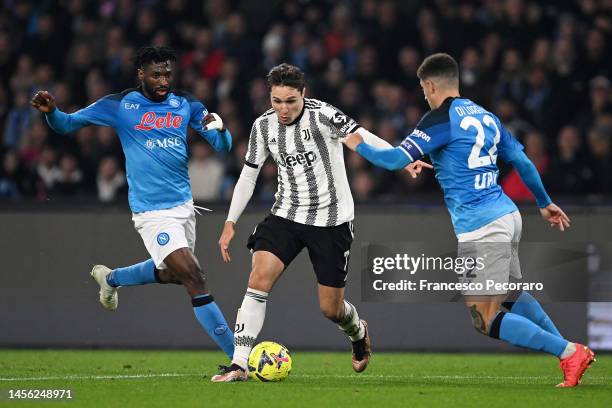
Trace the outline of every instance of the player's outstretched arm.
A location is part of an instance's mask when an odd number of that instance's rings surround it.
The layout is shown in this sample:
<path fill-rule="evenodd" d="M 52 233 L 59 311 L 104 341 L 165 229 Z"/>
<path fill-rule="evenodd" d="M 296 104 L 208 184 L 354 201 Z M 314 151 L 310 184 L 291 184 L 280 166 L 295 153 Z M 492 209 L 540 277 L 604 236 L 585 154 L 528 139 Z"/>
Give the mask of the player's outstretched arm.
<path fill-rule="evenodd" d="M 53 96 L 47 91 L 39 91 L 33 97 L 30 102 L 31 105 L 43 113 L 49 126 L 57 133 L 64 134 L 69 133 L 89 125 L 114 126 L 115 118 L 115 109 L 119 100 L 107 96 L 84 108 L 74 113 L 70 114 L 64 113 L 56 106 L 56 102 Z"/>
<path fill-rule="evenodd" d="M 535 166 L 522 150 L 516 150 L 506 159 L 517 171 L 525 184 L 536 198 L 537 205 L 543 218 L 550 223 L 551 227 L 556 227 L 563 231 L 570 226 L 570 218 L 565 214 L 561 208 L 554 204 L 545 189 L 540 176 Z"/>
<path fill-rule="evenodd" d="M 355 132 L 362 136 L 363 142 L 373 147 L 380 149 L 391 149 L 394 147 L 383 139 L 370 132 L 366 129 L 360 126 Z M 417 178 L 424 168 L 432 169 L 434 167 L 428 163 L 424 162 L 420 160 L 415 161 L 410 163 L 403 169 L 409 172 L 412 178 Z"/>
<path fill-rule="evenodd" d="M 222 258 L 225 263 L 231 262 L 231 258 L 229 252 L 229 245 L 235 234 L 235 225 L 251 198 L 255 188 L 256 182 L 260 169 L 259 167 L 255 168 L 245 164 L 238 181 L 235 186 L 233 194 L 227 219 L 218 242 Z"/>
<path fill-rule="evenodd" d="M 356 152 L 369 161 L 378 167 L 382 167 L 388 170 L 396 170 L 401 169 L 409 165 L 411 162 L 410 158 L 404 153 L 400 147 L 390 148 L 377 148 L 365 143 L 362 136 L 358 133 L 351 133 L 341 140 L 348 148 Z"/>

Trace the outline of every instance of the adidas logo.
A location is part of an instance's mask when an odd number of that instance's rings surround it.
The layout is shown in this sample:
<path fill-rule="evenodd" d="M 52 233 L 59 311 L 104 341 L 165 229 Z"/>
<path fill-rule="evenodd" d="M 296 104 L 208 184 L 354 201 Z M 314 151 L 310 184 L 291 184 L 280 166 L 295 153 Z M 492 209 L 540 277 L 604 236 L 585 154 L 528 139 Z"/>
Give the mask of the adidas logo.
<path fill-rule="evenodd" d="M 271 144 L 276 144 L 277 142 L 278 141 L 274 138 L 273 138 L 268 142 Z"/>

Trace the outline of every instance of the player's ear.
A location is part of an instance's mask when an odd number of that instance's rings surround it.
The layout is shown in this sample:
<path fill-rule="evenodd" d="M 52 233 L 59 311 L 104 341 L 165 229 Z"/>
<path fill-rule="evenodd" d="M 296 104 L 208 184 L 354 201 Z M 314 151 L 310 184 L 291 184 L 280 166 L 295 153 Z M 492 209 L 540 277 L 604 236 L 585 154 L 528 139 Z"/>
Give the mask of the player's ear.
<path fill-rule="evenodd" d="M 436 89 L 435 82 L 429 79 L 427 80 L 426 81 L 426 85 L 430 94 L 431 94 L 435 93 Z"/>
<path fill-rule="evenodd" d="M 306 91 L 306 87 L 304 87 L 301 92 L 301 97 L 304 98 L 305 96 Z"/>
<path fill-rule="evenodd" d="M 140 67 L 137 71 L 137 74 L 138 80 L 142 82 L 144 78 L 144 70 L 141 68 Z"/>

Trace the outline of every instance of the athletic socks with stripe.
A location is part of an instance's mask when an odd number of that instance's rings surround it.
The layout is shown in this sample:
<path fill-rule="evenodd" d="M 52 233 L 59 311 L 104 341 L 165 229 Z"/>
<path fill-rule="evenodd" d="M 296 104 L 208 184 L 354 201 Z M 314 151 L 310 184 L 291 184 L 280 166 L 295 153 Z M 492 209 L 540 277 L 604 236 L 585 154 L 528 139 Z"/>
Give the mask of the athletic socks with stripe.
<path fill-rule="evenodd" d="M 508 313 L 500 311 L 492 321 L 489 336 L 495 338 L 502 340 L 510 344 L 538 351 L 543 351 L 556 356 L 562 359 L 571 356 L 575 350 L 575 344 L 568 341 L 545 330 L 530 320 L 524 317 L 514 313 Z"/>
<path fill-rule="evenodd" d="M 558 330 L 552 321 L 535 298 L 526 291 L 522 291 L 519 293 L 515 293 L 505 302 L 502 305 L 512 313 L 520 315 L 530 320 L 548 332 L 558 337 L 563 337 Z"/>
<path fill-rule="evenodd" d="M 345 300 L 344 303 L 344 316 L 338 323 L 339 329 L 343 331 L 353 342 L 360 340 L 365 336 L 365 329 L 361 322 L 356 309 L 354 305 L 349 302 Z"/>
<path fill-rule="evenodd" d="M 195 296 L 192 300 L 192 304 L 195 315 L 198 321 L 204 329 L 213 340 L 228 356 L 231 360 L 234 351 L 233 340 L 233 334 L 229 328 L 223 315 L 213 298 L 210 294 Z M 125 267 L 114 269 L 107 277 L 107 283 L 113 287 L 142 285 L 152 283 L 162 283 L 157 275 L 157 271 L 153 259 L 149 259 L 143 262 Z"/>
<path fill-rule="evenodd" d="M 231 359 L 234 353 L 234 341 L 233 334 L 228 325 L 221 311 L 215 302 L 212 295 L 207 294 L 193 297 L 192 300 L 193 311 L 198 321 L 204 329 L 213 340 L 225 353 Z"/>
<path fill-rule="evenodd" d="M 268 293 L 254 289 L 248 288 L 240 308 L 237 314 L 234 336 L 234 344 L 235 348 L 232 363 L 236 364 L 244 369 L 247 368 L 249 355 L 263 326 L 265 317 Z"/>

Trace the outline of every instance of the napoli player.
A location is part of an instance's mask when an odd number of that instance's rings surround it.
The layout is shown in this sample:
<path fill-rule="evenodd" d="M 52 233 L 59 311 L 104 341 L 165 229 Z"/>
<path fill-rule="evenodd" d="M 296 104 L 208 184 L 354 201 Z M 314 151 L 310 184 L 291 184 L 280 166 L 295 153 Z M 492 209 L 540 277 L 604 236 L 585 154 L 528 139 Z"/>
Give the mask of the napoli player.
<path fill-rule="evenodd" d="M 522 224 L 517 207 L 504 193 L 497 183 L 498 169 L 496 163 L 497 156 L 513 166 L 534 195 L 543 218 L 562 231 L 569 226 L 570 219 L 548 196 L 536 169 L 523 151 L 523 146 L 506 130 L 497 117 L 482 107 L 459 96 L 459 75 L 457 62 L 447 54 L 434 54 L 425 59 L 416 73 L 431 111 L 425 114 L 415 129 L 398 147 L 382 149 L 364 143 L 361 136 L 355 132 L 342 141 L 373 164 L 391 170 L 400 169 L 429 153 L 442 190 L 461 249 L 463 243 L 507 243 L 508 252 L 481 274 L 483 278 L 495 278 L 496 282 L 507 281 L 509 275 L 521 277 L 517 250 Z M 464 295 L 475 328 L 481 333 L 517 346 L 546 352 L 560 358 L 565 380 L 557 386 L 570 387 L 578 385 L 585 370 L 594 360 L 594 354 L 588 347 L 565 340 L 538 302 L 528 292 L 511 293 L 509 297 L 505 291 L 490 292 L 466 291 Z M 506 311 L 499 310 L 502 305 Z"/>
<path fill-rule="evenodd" d="M 208 289 L 200 264 L 194 255 L 195 239 L 195 213 L 188 174 L 187 126 L 192 128 L 218 151 L 230 151 L 232 143 L 231 135 L 217 114 L 208 112 L 203 104 L 184 92 L 173 90 L 171 86 L 175 55 L 166 47 L 143 47 L 137 53 L 135 60 L 140 85 L 136 88 L 106 96 L 87 107 L 72 114 L 67 114 L 59 110 L 52 95 L 46 91 L 37 91 L 30 104 L 44 113 L 50 127 L 57 133 L 66 134 L 90 125 L 111 126 L 117 132 L 125 155 L 129 192 L 128 197 L 135 227 L 140 234 L 151 258 L 141 263 L 112 270 L 103 265 L 95 265 L 90 273 L 100 286 L 100 301 L 105 309 L 115 311 L 118 305 L 117 287 L 159 283 L 183 284 L 190 298 L 196 318 L 204 329 L 230 359 L 233 354 L 233 335 Z"/>

